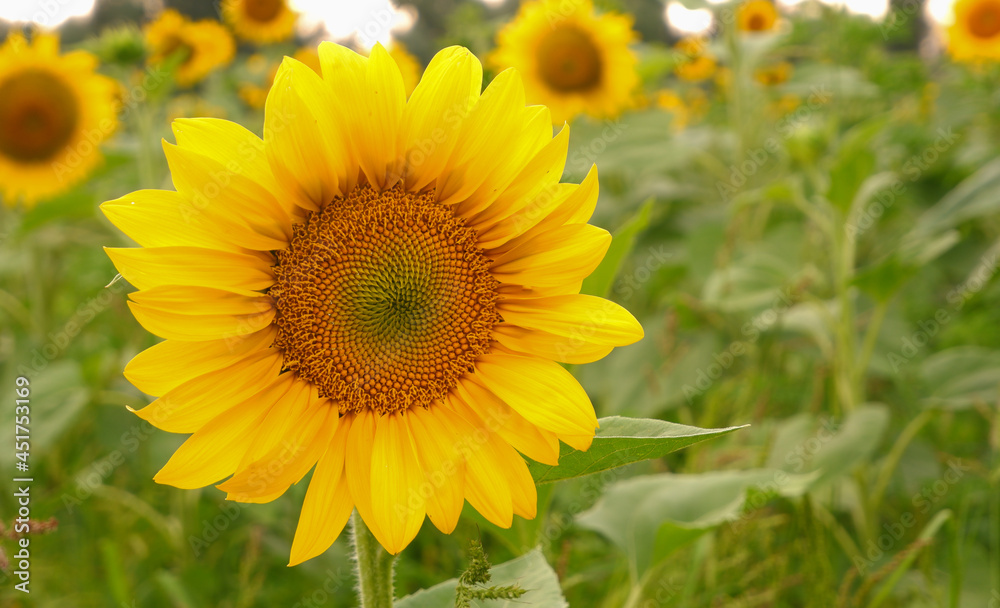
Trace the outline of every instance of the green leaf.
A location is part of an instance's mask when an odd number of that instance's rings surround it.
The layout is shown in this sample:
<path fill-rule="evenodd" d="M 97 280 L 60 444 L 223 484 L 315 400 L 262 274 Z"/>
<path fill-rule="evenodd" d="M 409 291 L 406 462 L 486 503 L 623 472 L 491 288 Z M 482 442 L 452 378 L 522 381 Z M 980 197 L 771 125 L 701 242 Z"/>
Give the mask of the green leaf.
<path fill-rule="evenodd" d="M 633 580 L 640 580 L 648 568 L 705 533 L 727 522 L 736 522 L 742 515 L 748 492 L 752 488 L 765 494 L 800 495 L 806 486 L 803 476 L 790 475 L 780 470 L 756 469 L 757 470 L 710 472 L 694 475 L 665 474 L 632 478 L 611 486 L 592 508 L 578 516 L 577 523 L 583 527 L 601 533 L 626 553 Z"/>
<path fill-rule="evenodd" d="M 503 586 L 517 584 L 528 591 L 519 600 L 497 600 L 473 601 L 473 606 L 480 608 L 522 608 L 534 606 L 541 608 L 568 608 L 557 576 L 540 551 L 536 549 L 522 556 L 494 567 L 491 571 L 492 577 L 490 585 Z M 446 581 L 428 589 L 419 591 L 395 602 L 396 608 L 448 608 L 454 605 L 455 591 L 458 582 L 457 578 Z"/>
<path fill-rule="evenodd" d="M 583 453 L 563 444 L 558 466 L 551 466 L 529 461 L 529 469 L 536 483 L 545 483 L 592 474 L 643 460 L 654 459 L 713 437 L 721 436 L 747 425 L 718 429 L 705 429 L 652 419 L 628 418 L 615 416 L 599 419 L 600 426 L 589 450 Z"/>
<path fill-rule="evenodd" d="M 923 400 L 924 406 L 956 410 L 967 408 L 979 403 L 991 404 L 996 402 L 1000 395 L 1000 351 L 978 346 L 960 346 L 941 351 L 930 356 L 921 364 L 918 376 L 926 386 L 929 394 Z"/>
<path fill-rule="evenodd" d="M 1000 158 L 984 166 L 960 183 L 920 217 L 907 239 L 921 241 L 930 236 L 942 233 L 968 220 L 1000 212 Z"/>
<path fill-rule="evenodd" d="M 584 280 L 581 293 L 605 297 L 610 294 L 614 281 L 618 274 L 625 259 L 633 249 L 638 235 L 648 226 L 650 219 L 653 202 L 651 198 L 642 205 L 639 211 L 614 233 L 612 242 L 602 262 L 594 272 Z"/>
<path fill-rule="evenodd" d="M 830 173 L 830 185 L 826 197 L 838 209 L 845 213 L 851 208 L 863 185 L 870 177 L 876 166 L 876 158 L 871 146 L 873 138 L 881 131 L 885 124 L 885 119 L 880 117 L 855 127 L 845 135 Z"/>

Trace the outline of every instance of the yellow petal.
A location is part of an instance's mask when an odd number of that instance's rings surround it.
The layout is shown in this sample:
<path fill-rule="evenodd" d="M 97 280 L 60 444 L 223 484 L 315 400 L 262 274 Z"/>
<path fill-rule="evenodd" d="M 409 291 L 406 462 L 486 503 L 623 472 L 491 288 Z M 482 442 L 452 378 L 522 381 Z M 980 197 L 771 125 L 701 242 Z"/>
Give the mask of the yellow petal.
<path fill-rule="evenodd" d="M 439 176 L 454 148 L 465 118 L 479 97 L 482 81 L 482 67 L 478 59 L 464 47 L 453 46 L 438 52 L 431 61 L 406 105 L 401 130 L 402 149 L 404 154 L 404 173 L 406 190 L 417 192 Z"/>
<path fill-rule="evenodd" d="M 444 406 L 452 412 L 453 416 L 441 416 L 440 420 L 451 428 L 458 441 L 457 447 L 466 462 L 465 486 L 466 500 L 486 519 L 499 527 L 507 528 L 511 526 L 514 511 L 510 485 L 503 469 L 503 459 L 497 451 L 493 432 L 460 397 L 453 393 L 444 400 Z"/>
<path fill-rule="evenodd" d="M 377 43 L 372 50 L 366 68 L 364 96 L 357 102 L 363 104 L 364 111 L 358 135 L 360 139 L 354 142 L 360 157 L 361 168 L 376 189 L 383 190 L 395 184 L 400 178 L 401 156 L 397 141 L 406 98 L 403 80 L 397 65 L 382 45 Z"/>
<path fill-rule="evenodd" d="M 385 547 L 388 552 L 395 555 L 408 545 L 416 535 L 424 519 L 427 487 L 422 470 L 419 465 L 407 424 L 403 419 L 404 413 L 391 413 L 378 417 L 372 449 L 371 474 L 372 512 L 388 542 Z"/>
<path fill-rule="evenodd" d="M 155 345 L 136 355 L 125 367 L 124 375 L 131 383 L 146 394 L 159 396 L 191 379 L 228 366 L 242 359 L 250 353 L 267 348 L 272 344 L 276 335 L 276 328 L 272 325 L 250 335 L 226 340 L 191 342 L 168 340 Z"/>
<path fill-rule="evenodd" d="M 427 516 L 442 533 L 450 534 L 456 527 L 464 502 L 465 463 L 457 449 L 459 438 L 453 435 L 452 428 L 442 423 L 439 417 L 449 415 L 440 406 L 428 408 L 416 407 L 409 410 L 405 419 L 409 427 L 415 451 L 424 474 L 424 482 L 430 488 L 426 506 Z"/>
<path fill-rule="evenodd" d="M 291 236 L 291 218 L 286 211 L 277 201 L 274 195 L 247 173 L 248 168 L 233 161 L 226 164 L 198 152 L 163 142 L 163 147 L 175 188 L 191 202 L 189 213 L 206 215 L 209 219 L 224 218 L 230 221 L 231 239 L 243 247 L 258 250 L 279 250 L 286 248 Z"/>
<path fill-rule="evenodd" d="M 180 433 L 195 432 L 225 410 L 257 395 L 276 380 L 282 364 L 282 358 L 279 352 L 268 349 L 256 351 L 228 366 L 196 377 L 172 389 L 142 409 L 133 411 L 141 418 L 164 431 Z"/>
<path fill-rule="evenodd" d="M 127 303 L 139 323 L 150 332 L 163 338 L 194 341 L 238 338 L 255 332 L 269 325 L 274 317 L 273 302 L 269 296 L 254 297 L 224 290 L 201 287 L 160 286 L 130 294 L 131 302 Z"/>
<path fill-rule="evenodd" d="M 340 420 L 335 434 L 324 455 L 320 458 L 307 490 L 292 545 L 289 566 L 293 566 L 319 555 L 328 549 L 342 532 L 354 507 L 344 469 L 348 432 L 351 427 L 352 416 L 346 416 Z"/>
<path fill-rule="evenodd" d="M 337 196 L 345 194 L 341 188 L 341 182 L 347 182 L 345 160 L 350 153 L 343 130 L 334 113 L 333 93 L 318 75 L 309 67 L 296 60 L 286 57 L 279 68 L 267 98 L 265 109 L 264 135 L 269 163 L 288 197 L 304 208 L 316 211 Z"/>
<path fill-rule="evenodd" d="M 518 326 L 501 323 L 493 328 L 493 339 L 505 347 L 517 352 L 536 356 L 570 364 L 581 364 L 593 362 L 602 359 L 610 353 L 615 347 L 576 341 L 572 338 L 555 335 L 545 332 L 526 329 Z"/>
<path fill-rule="evenodd" d="M 545 191 L 556 188 L 562 176 L 566 162 L 570 130 L 567 124 L 560 132 L 540 149 L 507 187 L 493 201 L 491 196 L 483 196 L 483 202 L 489 202 L 487 206 L 470 220 L 468 225 L 479 232 L 484 231 L 499 221 L 506 218 L 532 203 L 536 196 Z"/>
<path fill-rule="evenodd" d="M 171 126 L 178 145 L 209 156 L 226 166 L 234 163 L 243 168 L 242 173 L 250 176 L 268 191 L 275 195 L 276 200 L 293 219 L 302 217 L 301 211 L 286 197 L 277 195 L 280 191 L 280 186 L 269 165 L 263 140 L 237 123 L 223 119 L 207 118 L 182 118 L 174 120 Z"/>
<path fill-rule="evenodd" d="M 537 427 L 528 421 L 481 384 L 474 374 L 460 380 L 455 392 L 477 412 L 481 419 L 494 429 L 500 437 L 514 448 L 535 461 L 555 466 L 558 462 L 559 452 L 559 443 L 554 433 Z"/>
<path fill-rule="evenodd" d="M 346 172 L 339 188 L 346 193 L 353 190 L 358 179 L 359 169 L 360 146 L 356 142 L 361 140 L 361 127 L 366 117 L 367 107 L 363 100 L 368 59 L 345 47 L 331 42 L 321 42 L 318 51 L 324 80 L 332 94 L 333 104 L 331 108 L 336 115 L 342 117 L 341 122 L 344 128 L 344 146 L 350 150 L 341 161 Z"/>
<path fill-rule="evenodd" d="M 501 282 L 532 287 L 554 286 L 578 282 L 590 274 L 599 265 L 611 243 L 611 236 L 606 230 L 587 224 L 574 224 L 559 227 L 540 234 L 496 258 L 491 269 L 492 274 Z"/>
<path fill-rule="evenodd" d="M 437 195 L 442 204 L 453 204 L 462 201 L 477 189 L 501 160 L 498 151 L 510 144 L 509 140 L 521 131 L 525 105 L 524 91 L 520 76 L 513 70 L 505 70 L 494 79 L 483 93 L 462 125 L 458 141 L 437 185 Z"/>
<path fill-rule="evenodd" d="M 115 248 L 103 248 L 122 276 L 140 290 L 163 285 L 186 285 L 208 287 L 218 287 L 237 290 L 263 290 L 274 284 L 273 261 L 269 263 L 254 255 L 191 247 Z"/>
<path fill-rule="evenodd" d="M 277 400 L 265 419 L 256 432 L 251 446 L 244 455 L 238 468 L 240 472 L 254 462 L 262 458 L 289 438 L 290 434 L 298 432 L 313 411 L 320 408 L 322 404 L 315 386 L 300 377 L 293 371 L 280 374 L 286 390 Z"/>
<path fill-rule="evenodd" d="M 543 148 L 547 144 L 552 141 L 551 123 L 546 115 L 536 111 L 534 107 L 529 107 L 515 113 L 517 123 L 507 133 L 490 127 L 489 131 L 492 139 L 484 152 L 485 154 L 494 155 L 497 160 L 487 166 L 479 168 L 470 183 L 478 181 L 479 176 L 485 176 L 474 191 L 464 198 L 455 211 L 456 215 L 467 218 L 471 217 L 487 208 L 499 195 L 507 189 L 521 172 Z"/>
<path fill-rule="evenodd" d="M 557 363 L 536 357 L 518 356 L 494 352 L 483 356 L 476 362 L 476 374 L 488 389 L 531 423 L 553 432 L 574 435 L 592 434 L 597 427 L 597 419 L 589 397 L 574 377 Z"/>
<path fill-rule="evenodd" d="M 382 531 L 379 520 L 374 517 L 372 509 L 372 486 L 371 482 L 372 464 L 372 447 L 375 435 L 375 415 L 366 408 L 354 416 L 347 439 L 347 455 L 345 461 L 345 472 L 353 501 L 360 515 L 377 540 L 385 547 L 390 544 Z"/>
<path fill-rule="evenodd" d="M 621 346 L 633 343 L 643 338 L 643 329 L 636 319 L 625 309 L 612 301 L 591 295 L 577 294 L 525 300 L 502 300 L 496 306 L 505 322 L 527 329 L 541 331 L 571 339 L 570 345 L 587 343 L 614 346 Z"/>
<path fill-rule="evenodd" d="M 184 489 L 193 489 L 214 483 L 232 474 L 236 469 L 243 455 L 250 446 L 256 429 L 279 396 L 268 388 L 261 393 L 230 408 L 213 418 L 184 442 L 177 450 L 162 469 L 154 477 L 154 481 Z"/>
<path fill-rule="evenodd" d="M 297 418 L 280 443 L 272 448 L 218 487 L 233 496 L 235 500 L 246 502 L 268 502 L 286 491 L 293 484 L 298 483 L 313 466 L 327 449 L 336 431 L 338 416 L 337 410 L 328 399 L 313 401 L 313 406 Z M 280 402 L 275 409 L 281 406 Z"/>
<path fill-rule="evenodd" d="M 560 184 L 539 193 L 531 203 L 511 216 L 493 225 L 479 235 L 480 246 L 488 250 L 490 254 L 504 252 L 546 231 L 568 224 L 579 224 L 588 222 L 596 207 L 599 189 L 597 168 L 595 164 L 581 184 Z"/>
<path fill-rule="evenodd" d="M 139 244 L 146 247 L 175 246 L 195 246 L 228 251 L 241 252 L 247 249 L 238 245 L 231 235 L 234 222 L 228 218 L 211 217 L 203 213 L 187 198 L 178 192 L 162 190 L 140 190 L 101 205 L 101 210 L 112 223 Z M 260 250 L 270 250 L 267 246 Z"/>

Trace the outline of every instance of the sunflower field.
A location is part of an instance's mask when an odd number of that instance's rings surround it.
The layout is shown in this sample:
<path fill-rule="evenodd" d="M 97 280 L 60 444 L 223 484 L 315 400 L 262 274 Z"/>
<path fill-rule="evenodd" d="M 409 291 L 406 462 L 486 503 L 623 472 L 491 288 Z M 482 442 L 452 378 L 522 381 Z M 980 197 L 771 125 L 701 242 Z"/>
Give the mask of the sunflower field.
<path fill-rule="evenodd" d="M 0 4 L 0 438 L 0 607 L 391 608 L 1000 608 L 1000 83 L 1000 0 L 40 0 Z"/>

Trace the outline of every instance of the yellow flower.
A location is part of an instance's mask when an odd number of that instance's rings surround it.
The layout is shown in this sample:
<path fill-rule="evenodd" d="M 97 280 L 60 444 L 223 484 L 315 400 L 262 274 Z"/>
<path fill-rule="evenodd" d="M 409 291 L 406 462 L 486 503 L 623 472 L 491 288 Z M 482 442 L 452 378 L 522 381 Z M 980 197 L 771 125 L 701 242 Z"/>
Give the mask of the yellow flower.
<path fill-rule="evenodd" d="M 285 0 L 223 0 L 221 7 L 222 16 L 239 38 L 261 44 L 273 43 L 289 39 L 293 35 L 298 15 L 290 8 Z"/>
<path fill-rule="evenodd" d="M 331 42 L 319 46 L 323 76 L 290 57 L 281 65 L 265 106 L 263 140 L 237 124 L 208 118 L 176 121 L 176 145 L 163 145 L 177 191 L 142 190 L 101 205 L 107 217 L 143 247 L 106 250 L 119 270 L 138 290 L 129 304 L 140 325 L 167 340 L 138 355 L 124 373 L 144 393 L 161 396 L 136 414 L 167 432 L 193 433 L 154 478 L 183 489 L 218 483 L 233 501 L 266 502 L 277 498 L 315 466 L 292 546 L 291 565 L 321 554 L 338 537 L 354 507 L 386 550 L 397 554 L 414 538 L 426 515 L 445 534 L 454 529 L 465 500 L 498 526 L 510 527 L 513 514 L 534 518 L 537 493 L 521 453 L 542 463 L 556 464 L 560 440 L 579 450 L 589 449 L 598 420 L 586 392 L 558 362 L 586 363 L 641 338 L 642 328 L 626 310 L 607 300 L 578 294 L 582 280 L 600 263 L 611 241 L 608 232 L 587 223 L 598 197 L 596 168 L 579 185 L 559 183 L 567 156 L 568 127 L 554 137 L 547 108 L 527 105 L 516 71 L 504 71 L 481 93 L 482 65 L 468 50 L 455 46 L 437 53 L 408 101 L 399 69 L 383 47 L 376 45 L 369 59 Z"/>
<path fill-rule="evenodd" d="M 656 95 L 656 106 L 668 112 L 672 116 L 671 127 L 675 130 L 681 130 L 688 124 L 690 117 L 687 106 L 681 97 L 673 91 L 668 89 L 660 90 Z"/>
<path fill-rule="evenodd" d="M 770 0 L 748 0 L 737 7 L 736 20 L 737 27 L 740 31 L 749 32 L 764 32 L 773 30 L 778 20 L 778 13 L 776 8 Z"/>
<path fill-rule="evenodd" d="M 993 61 L 1000 60 L 1000 0 L 958 0 L 954 5 L 954 23 L 948 28 L 948 49 L 954 59 L 960 61 Z"/>
<path fill-rule="evenodd" d="M 120 101 L 121 87 L 113 80 L 95 72 L 98 62 L 95 56 L 81 50 L 60 55 L 58 36 L 36 33 L 30 43 L 19 33 L 11 33 L 0 48 L 0 196 L 6 205 L 13 206 L 19 202 L 29 206 L 40 200 L 67 190 L 87 176 L 103 160 L 98 146 L 118 128 L 117 111 Z"/>
<path fill-rule="evenodd" d="M 235 44 L 229 32 L 218 22 L 208 19 L 192 22 L 175 10 L 169 9 L 162 12 L 156 20 L 145 27 L 144 31 L 150 51 L 149 64 L 159 64 L 175 53 L 183 53 L 184 57 L 175 74 L 176 83 L 181 86 L 190 86 L 200 81 L 213 71 L 229 63 L 235 55 Z"/>
<path fill-rule="evenodd" d="M 636 39 L 630 16 L 612 13 L 597 15 L 590 0 L 539 0 L 523 4 L 516 18 L 498 33 L 498 47 L 490 57 L 490 63 L 499 68 L 514 67 L 523 74 L 528 102 L 547 105 L 551 110 L 554 121 L 559 124 L 582 113 L 600 118 L 615 117 L 630 106 L 635 88 L 639 81 L 636 69 L 637 58 L 628 45 Z"/>
<path fill-rule="evenodd" d="M 785 83 L 790 78 L 792 70 L 792 65 L 787 62 L 780 62 L 771 65 L 759 68 L 755 71 L 754 76 L 755 80 L 761 84 L 767 86 L 773 86 Z"/>
<path fill-rule="evenodd" d="M 675 69 L 675 74 L 680 78 L 687 81 L 696 82 L 708 79 L 715 73 L 717 65 L 713 56 L 708 53 L 705 41 L 699 38 L 684 38 L 677 42 L 674 47 L 678 54 L 678 60 Z"/>

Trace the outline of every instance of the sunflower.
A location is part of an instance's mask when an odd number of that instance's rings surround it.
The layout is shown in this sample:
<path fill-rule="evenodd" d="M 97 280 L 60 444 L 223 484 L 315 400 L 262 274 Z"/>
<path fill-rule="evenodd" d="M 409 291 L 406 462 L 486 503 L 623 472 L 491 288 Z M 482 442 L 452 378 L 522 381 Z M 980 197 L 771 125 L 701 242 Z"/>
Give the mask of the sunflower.
<path fill-rule="evenodd" d="M 262 140 L 239 125 L 222 120 L 190 119 L 173 123 L 177 145 L 163 145 L 176 191 L 142 190 L 101 205 L 108 218 L 143 247 L 107 249 L 120 274 L 138 288 L 128 303 L 141 326 L 167 340 L 137 355 L 124 370 L 129 381 L 157 399 L 136 414 L 165 431 L 192 434 L 154 478 L 183 489 L 219 482 L 229 499 L 255 503 L 274 500 L 315 466 L 293 542 L 291 565 L 323 553 L 337 538 L 354 508 L 382 545 L 395 555 L 413 539 L 426 516 L 445 534 L 454 529 L 465 500 L 497 526 L 510 527 L 514 513 L 531 519 L 536 511 L 536 490 L 522 455 L 555 465 L 561 441 L 581 451 L 589 448 L 598 422 L 586 392 L 558 362 L 585 364 L 642 337 L 642 328 L 626 310 L 608 300 L 579 294 L 581 282 L 601 261 L 611 241 L 608 232 L 588 224 L 598 193 L 596 168 L 578 185 L 559 182 L 567 157 L 568 127 L 554 137 L 547 108 L 527 105 L 517 71 L 505 70 L 481 93 L 482 65 L 468 50 L 455 46 L 437 53 L 408 101 L 398 67 L 381 44 L 366 58 L 337 44 L 320 44 L 321 76 L 294 58 L 284 59 L 266 101 Z"/>
<path fill-rule="evenodd" d="M 791 75 L 792 71 L 792 65 L 788 62 L 780 62 L 759 68 L 754 73 L 754 79 L 759 83 L 766 86 L 775 86 L 787 82 Z"/>
<path fill-rule="evenodd" d="M 421 66 L 419 60 L 410 53 L 405 45 L 397 41 L 393 41 L 388 49 L 389 54 L 393 59 L 399 68 L 404 84 L 404 89 L 408 97 L 412 93 L 420 79 L 421 71 Z"/>
<path fill-rule="evenodd" d="M 677 76 L 683 80 L 697 82 L 708 79 L 716 72 L 717 64 L 715 59 L 708 51 L 704 40 L 694 37 L 679 40 L 674 46 L 677 56 L 677 62 L 674 69 Z"/>
<path fill-rule="evenodd" d="M 262 44 L 274 43 L 289 39 L 293 35 L 298 14 L 290 8 L 286 0 L 223 0 L 221 7 L 222 16 L 240 39 Z"/>
<path fill-rule="evenodd" d="M 749 0 L 738 6 L 736 14 L 736 25 L 739 30 L 745 32 L 765 32 L 773 30 L 778 20 L 778 13 L 776 8 L 770 0 Z"/>
<path fill-rule="evenodd" d="M 161 13 L 155 21 L 147 25 L 144 30 L 147 44 L 150 50 L 149 63 L 154 65 L 162 63 L 166 59 L 176 53 L 183 53 L 183 57 L 174 78 L 179 86 L 190 86 L 200 81 L 213 71 L 229 63 L 235 55 L 235 44 L 229 32 L 218 22 L 208 19 L 193 22 L 173 9 L 167 9 Z"/>
<path fill-rule="evenodd" d="M 28 205 L 66 190 L 87 176 L 103 159 L 98 146 L 118 128 L 117 112 L 121 90 L 115 81 L 95 72 L 98 62 L 94 55 L 83 51 L 75 51 L 60 55 L 58 36 L 36 33 L 30 43 L 19 33 L 11 33 L 0 48 L 0 196 L 8 207 L 21 202 Z"/>
<path fill-rule="evenodd" d="M 993 61 L 1000 60 L 1000 0 L 958 0 L 954 5 L 954 21 L 948 30 L 948 49 L 953 58 L 959 61 Z"/>
<path fill-rule="evenodd" d="M 636 69 L 637 58 L 628 45 L 636 39 L 630 16 L 611 13 L 597 15 L 590 0 L 578 0 L 568 3 L 563 0 L 539 0 L 523 4 L 516 18 L 499 32 L 497 48 L 490 57 L 490 63 L 498 68 L 515 67 L 523 74 L 528 101 L 548 106 L 557 125 L 582 113 L 601 118 L 615 117 L 631 105 L 635 88 L 639 81 Z"/>

